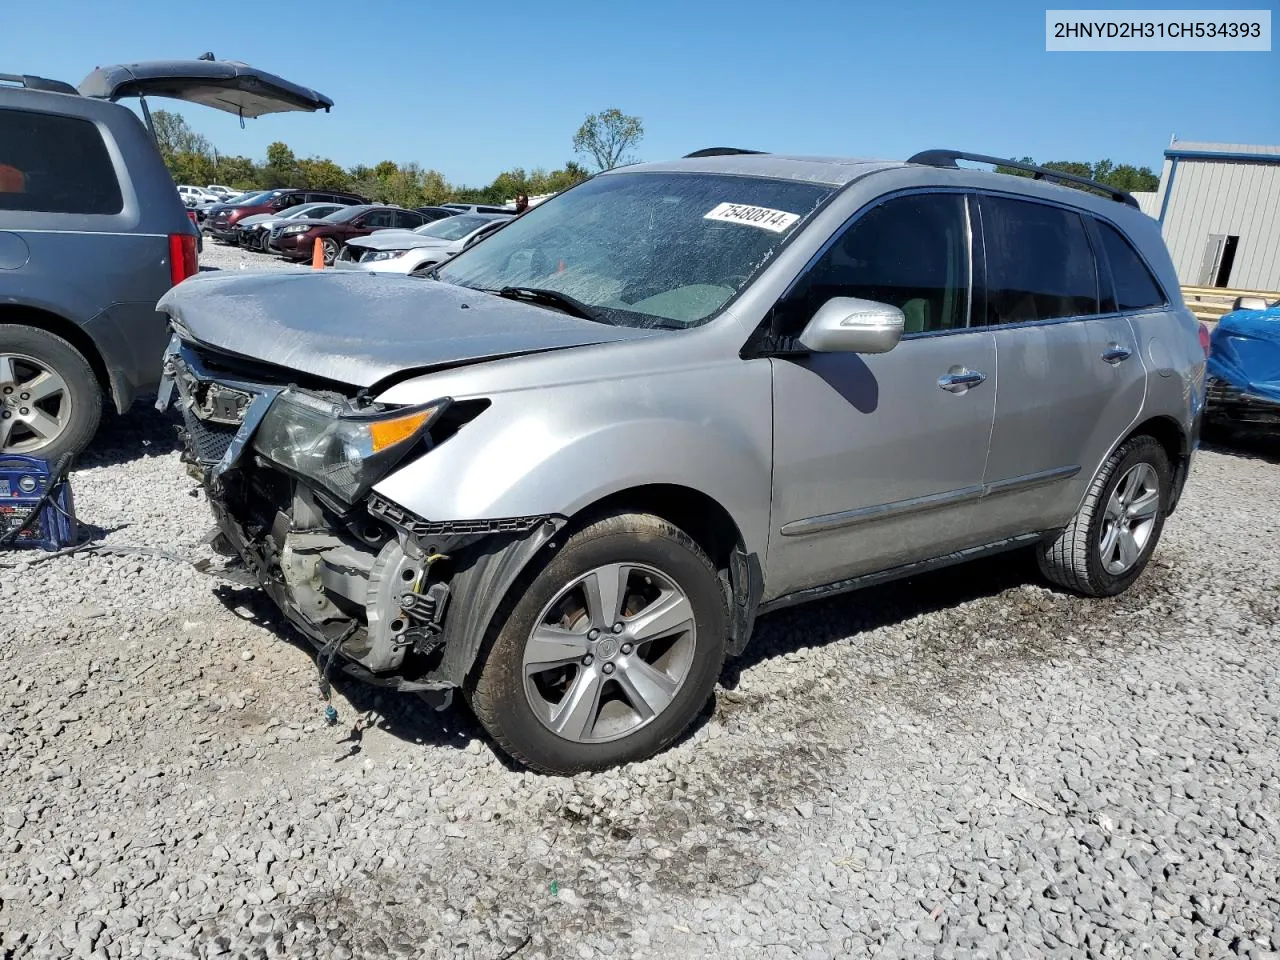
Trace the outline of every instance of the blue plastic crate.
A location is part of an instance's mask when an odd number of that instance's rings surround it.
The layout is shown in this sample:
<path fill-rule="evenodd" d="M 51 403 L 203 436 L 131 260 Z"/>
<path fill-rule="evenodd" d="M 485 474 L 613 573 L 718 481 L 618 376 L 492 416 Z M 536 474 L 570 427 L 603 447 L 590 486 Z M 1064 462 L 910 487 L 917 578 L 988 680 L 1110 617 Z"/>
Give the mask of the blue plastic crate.
<path fill-rule="evenodd" d="M 48 463 L 36 458 L 14 455 L 0 456 L 0 538 L 23 524 L 39 504 L 52 479 Z M 15 541 L 7 543 L 7 547 L 24 548 L 37 547 L 52 551 L 75 545 L 78 541 L 79 532 L 74 516 L 74 505 L 69 481 L 64 479 L 49 502 L 41 509 L 39 515 Z"/>

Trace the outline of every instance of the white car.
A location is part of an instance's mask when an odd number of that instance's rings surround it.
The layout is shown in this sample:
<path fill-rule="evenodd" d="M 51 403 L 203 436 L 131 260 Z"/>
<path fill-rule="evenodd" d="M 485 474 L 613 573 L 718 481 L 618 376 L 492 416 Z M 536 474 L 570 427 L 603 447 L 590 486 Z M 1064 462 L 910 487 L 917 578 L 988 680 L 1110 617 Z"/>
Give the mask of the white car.
<path fill-rule="evenodd" d="M 510 214 L 485 213 L 465 213 L 435 221 L 412 230 L 383 230 L 348 241 L 334 262 L 335 268 L 417 275 L 422 274 L 498 229 L 513 218 Z"/>
<path fill-rule="evenodd" d="M 179 185 L 176 190 L 186 206 L 192 208 L 208 203 L 220 202 L 222 198 L 218 195 L 204 188 L 190 185 Z"/>
<path fill-rule="evenodd" d="M 219 199 L 225 201 L 240 194 L 242 192 L 223 185 L 211 184 L 205 188 L 207 191 L 217 195 Z"/>

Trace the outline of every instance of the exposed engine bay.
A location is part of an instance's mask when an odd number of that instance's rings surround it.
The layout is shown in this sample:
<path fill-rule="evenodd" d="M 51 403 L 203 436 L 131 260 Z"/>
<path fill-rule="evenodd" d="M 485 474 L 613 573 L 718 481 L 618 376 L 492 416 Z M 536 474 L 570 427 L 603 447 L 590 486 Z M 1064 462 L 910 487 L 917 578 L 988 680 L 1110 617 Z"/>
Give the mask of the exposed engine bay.
<path fill-rule="evenodd" d="M 366 398 L 349 396 L 329 384 L 297 384 L 297 374 L 263 369 L 191 347 L 175 338 L 167 355 L 159 405 L 163 410 L 172 397 L 183 417 L 184 461 L 209 498 L 218 529 L 209 542 L 240 566 L 241 582 L 263 588 L 300 631 L 347 672 L 373 683 L 440 695 L 433 697 L 439 707 L 449 703 L 448 691 L 464 683 L 494 612 L 521 568 L 564 524 L 554 517 L 440 521 L 419 517 L 373 492 L 360 464 L 328 460 L 318 482 L 278 462 L 308 463 L 288 452 L 265 456 L 276 449 L 255 434 L 275 436 L 266 414 L 273 405 L 302 402 L 332 407 L 339 418 L 355 424 L 393 424 L 419 415 L 376 410 Z M 389 470 L 451 437 L 476 411 L 442 402 L 442 415 L 432 415 Z M 310 435 L 295 444 L 306 453 Z M 303 437 L 291 424 L 285 436 Z"/>

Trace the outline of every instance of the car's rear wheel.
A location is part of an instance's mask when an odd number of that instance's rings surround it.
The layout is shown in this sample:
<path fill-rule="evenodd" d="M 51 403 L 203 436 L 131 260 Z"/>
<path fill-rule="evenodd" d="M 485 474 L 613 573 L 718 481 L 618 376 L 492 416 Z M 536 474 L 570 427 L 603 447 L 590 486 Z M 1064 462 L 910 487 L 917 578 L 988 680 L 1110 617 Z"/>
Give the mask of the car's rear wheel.
<path fill-rule="evenodd" d="M 78 452 L 89 444 L 101 418 L 102 392 L 96 377 L 85 358 L 65 340 L 45 330 L 24 325 L 2 324 L 0 328 L 0 455 L 15 454 L 55 460 L 67 453 Z"/>
<path fill-rule="evenodd" d="M 338 241 L 332 238 L 324 238 L 322 242 L 322 249 L 325 266 L 332 266 L 339 254 L 340 248 Z"/>
<path fill-rule="evenodd" d="M 1161 534 L 1171 491 L 1171 472 L 1168 456 L 1160 443 L 1150 436 L 1136 436 L 1125 443 L 1110 456 L 1090 486 L 1081 507 L 1067 528 L 1052 542 L 1040 548 L 1038 556 L 1041 572 L 1054 583 L 1087 596 L 1111 596 L 1125 591 L 1139 576 L 1151 557 Z"/>
<path fill-rule="evenodd" d="M 540 771 L 562 774 L 601 769 L 646 758 L 669 745 L 690 725 L 711 694 L 724 658 L 728 615 L 724 593 L 714 567 L 696 543 L 667 521 L 644 513 L 609 516 L 582 528 L 515 588 L 469 694 L 472 710 L 500 747 L 517 761 Z"/>

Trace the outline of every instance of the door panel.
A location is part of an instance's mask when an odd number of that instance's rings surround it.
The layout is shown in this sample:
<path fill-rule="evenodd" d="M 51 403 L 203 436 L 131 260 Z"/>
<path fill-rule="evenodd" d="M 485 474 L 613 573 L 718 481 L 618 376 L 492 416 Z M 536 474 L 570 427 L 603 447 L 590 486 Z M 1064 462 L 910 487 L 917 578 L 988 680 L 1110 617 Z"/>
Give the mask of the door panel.
<path fill-rule="evenodd" d="M 1094 318 L 1015 328 L 995 328 L 996 364 L 1000 386 L 985 481 L 995 487 L 975 511 L 975 522 L 989 539 L 1059 526 L 1070 519 L 1102 458 L 1140 410 L 1143 390 L 1142 362 L 1126 318 Z M 1102 356 L 1114 346 L 1129 350 L 1129 358 L 1110 364 Z"/>
<path fill-rule="evenodd" d="M 908 339 L 881 355 L 815 354 L 800 360 L 774 359 L 774 500 L 768 561 L 766 600 L 800 589 L 939 555 L 972 543 L 970 516 L 981 486 L 997 395 L 994 339 L 989 332 L 977 331 Z M 985 382 L 954 394 L 939 387 L 938 379 L 959 366 L 987 374 Z"/>

